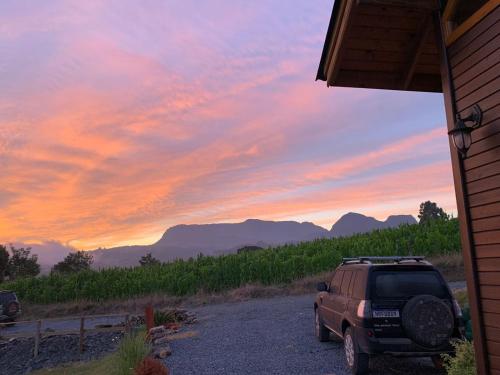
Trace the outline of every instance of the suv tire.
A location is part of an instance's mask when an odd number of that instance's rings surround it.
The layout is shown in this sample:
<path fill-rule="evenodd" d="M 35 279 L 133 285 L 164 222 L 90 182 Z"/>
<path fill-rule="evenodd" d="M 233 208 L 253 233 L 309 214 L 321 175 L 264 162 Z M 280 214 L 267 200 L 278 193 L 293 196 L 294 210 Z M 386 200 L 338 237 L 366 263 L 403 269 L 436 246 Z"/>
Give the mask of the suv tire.
<path fill-rule="evenodd" d="M 321 342 L 325 342 L 329 341 L 330 336 L 330 332 L 323 323 L 319 315 L 318 308 L 316 308 L 315 311 L 315 334 L 319 341 Z"/>
<path fill-rule="evenodd" d="M 423 347 L 436 349 L 448 344 L 452 336 L 454 329 L 454 316 L 449 306 L 437 297 L 430 295 L 418 295 L 408 301 L 402 311 L 402 324 L 408 336 L 416 343 Z"/>
<path fill-rule="evenodd" d="M 367 373 L 369 369 L 369 355 L 365 353 L 360 352 L 354 333 L 351 327 L 348 327 L 345 332 L 344 337 L 344 347 L 346 356 L 346 360 L 347 364 L 353 375 L 359 375 Z"/>

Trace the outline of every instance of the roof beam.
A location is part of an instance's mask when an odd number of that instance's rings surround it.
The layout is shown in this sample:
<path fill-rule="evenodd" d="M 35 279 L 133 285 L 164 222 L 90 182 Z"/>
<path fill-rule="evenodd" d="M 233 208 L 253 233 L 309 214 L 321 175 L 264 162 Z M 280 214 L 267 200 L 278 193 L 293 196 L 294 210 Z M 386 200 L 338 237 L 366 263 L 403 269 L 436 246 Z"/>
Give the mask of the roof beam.
<path fill-rule="evenodd" d="M 355 0 L 346 0 L 342 3 L 343 7 L 342 12 L 338 21 L 339 22 L 339 26 L 336 33 L 332 39 L 332 45 L 329 56 L 328 66 L 326 74 L 327 80 L 327 85 L 333 85 L 338 74 L 339 68 L 339 64 L 337 63 L 340 59 L 340 56 L 343 50 L 342 45 L 345 44 L 345 38 L 349 26 L 349 22 L 351 22 L 351 13 L 355 5 Z"/>
<path fill-rule="evenodd" d="M 432 21 L 432 17 L 427 17 L 425 22 L 418 37 L 417 42 L 413 47 L 412 51 L 414 51 L 409 61 L 408 66 L 406 70 L 402 76 L 402 89 L 407 90 L 411 84 L 419 58 L 423 51 L 425 46 L 425 43 L 433 26 Z"/>
<path fill-rule="evenodd" d="M 433 11 L 439 9 L 439 2 L 436 0 L 357 0 L 357 4 L 367 4 L 372 5 L 387 6 L 406 7 L 414 9 L 421 10 Z"/>

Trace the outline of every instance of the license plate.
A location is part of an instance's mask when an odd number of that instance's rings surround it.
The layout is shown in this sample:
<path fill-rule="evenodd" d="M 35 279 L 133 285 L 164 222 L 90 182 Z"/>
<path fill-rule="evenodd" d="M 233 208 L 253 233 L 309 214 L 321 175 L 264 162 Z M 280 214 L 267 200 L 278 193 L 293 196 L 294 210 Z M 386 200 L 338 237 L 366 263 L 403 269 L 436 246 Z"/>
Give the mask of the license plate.
<path fill-rule="evenodd" d="M 373 313 L 373 317 L 376 318 L 399 318 L 399 310 L 374 310 Z"/>

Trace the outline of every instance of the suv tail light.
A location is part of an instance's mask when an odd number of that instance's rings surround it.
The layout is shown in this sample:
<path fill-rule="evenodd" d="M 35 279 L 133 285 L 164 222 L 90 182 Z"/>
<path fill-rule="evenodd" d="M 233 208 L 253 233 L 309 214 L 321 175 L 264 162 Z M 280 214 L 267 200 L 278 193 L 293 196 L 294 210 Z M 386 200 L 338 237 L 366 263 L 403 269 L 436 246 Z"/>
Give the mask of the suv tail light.
<path fill-rule="evenodd" d="M 371 301 L 367 300 L 361 300 L 358 306 L 357 312 L 357 316 L 360 318 L 371 318 L 372 316 L 371 305 Z"/>
<path fill-rule="evenodd" d="M 456 299 L 453 299 L 453 304 L 454 312 L 456 317 L 462 317 L 462 311 L 460 306 Z"/>

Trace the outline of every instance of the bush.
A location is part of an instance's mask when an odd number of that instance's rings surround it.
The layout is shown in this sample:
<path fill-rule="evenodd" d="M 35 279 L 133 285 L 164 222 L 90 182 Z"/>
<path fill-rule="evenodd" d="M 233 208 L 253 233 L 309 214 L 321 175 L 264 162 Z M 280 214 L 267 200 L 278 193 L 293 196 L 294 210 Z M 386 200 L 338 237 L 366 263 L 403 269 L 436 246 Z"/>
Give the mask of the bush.
<path fill-rule="evenodd" d="M 164 364 L 158 360 L 148 357 L 143 359 L 140 363 L 135 369 L 135 375 L 167 375 L 169 374 L 168 370 Z"/>
<path fill-rule="evenodd" d="M 146 341 L 146 337 L 144 332 L 140 332 L 138 333 L 125 336 L 119 346 L 117 353 L 116 369 L 117 375 L 129 375 L 133 374 L 134 369 L 138 366 L 151 351 L 151 347 Z"/>
<path fill-rule="evenodd" d="M 442 355 L 444 362 L 444 366 L 446 370 L 448 375 L 475 375 L 476 373 L 475 357 L 474 348 L 472 342 L 464 340 L 453 344 L 455 351 L 455 357 L 447 354 Z"/>

